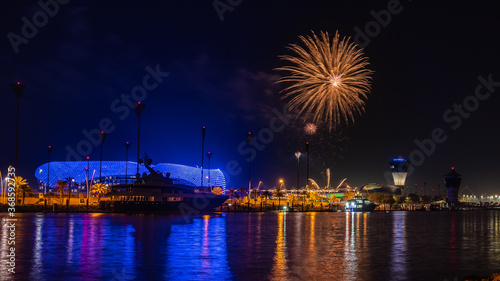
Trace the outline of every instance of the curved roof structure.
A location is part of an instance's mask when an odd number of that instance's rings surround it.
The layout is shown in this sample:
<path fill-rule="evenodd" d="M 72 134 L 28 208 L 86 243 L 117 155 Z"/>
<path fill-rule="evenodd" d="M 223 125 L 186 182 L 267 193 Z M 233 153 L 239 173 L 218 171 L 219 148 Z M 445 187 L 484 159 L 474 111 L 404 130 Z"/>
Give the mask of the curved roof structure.
<path fill-rule="evenodd" d="M 95 180 L 99 178 L 100 161 L 73 161 L 71 162 L 50 162 L 50 167 L 47 162 L 38 167 L 35 172 L 35 176 L 40 184 L 46 185 L 48 173 L 50 176 L 50 182 L 49 186 L 53 187 L 58 180 L 62 180 L 68 177 L 74 178 L 76 182 L 81 183 L 86 181 L 87 164 L 89 168 L 89 177 Z M 150 166 L 155 170 L 165 174 L 170 172 L 170 177 L 179 184 L 183 184 L 191 186 L 200 186 L 201 180 L 201 168 L 169 163 L 161 163 Z M 132 176 L 135 176 L 136 172 L 137 162 L 127 161 L 102 161 L 102 175 L 103 182 L 116 183 L 125 183 L 125 174 L 127 174 L 129 184 L 133 182 Z M 226 184 L 224 174 L 218 169 L 204 169 L 203 176 L 203 186 L 220 186 L 225 190 Z M 138 171 L 142 174 L 145 173 L 150 174 L 144 166 L 140 166 Z M 127 173 L 124 172 L 127 167 Z M 49 166 L 51 171 L 48 172 Z"/>
<path fill-rule="evenodd" d="M 400 194 L 401 190 L 401 188 L 397 186 L 392 185 L 388 185 L 373 183 L 369 183 L 361 188 L 361 191 L 364 192 L 379 192 L 395 194 Z"/>

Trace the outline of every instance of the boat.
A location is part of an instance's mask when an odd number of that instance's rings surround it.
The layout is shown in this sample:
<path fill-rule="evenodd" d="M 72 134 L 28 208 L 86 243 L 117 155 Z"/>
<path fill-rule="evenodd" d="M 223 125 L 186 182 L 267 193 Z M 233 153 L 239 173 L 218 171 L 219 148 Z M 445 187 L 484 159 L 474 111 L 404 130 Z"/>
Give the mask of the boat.
<path fill-rule="evenodd" d="M 136 181 L 131 184 L 121 184 L 112 186 L 108 201 L 100 201 L 99 208 L 103 211 L 122 213 L 171 213 L 187 215 L 194 215 L 208 213 L 212 212 L 223 204 L 229 197 L 224 195 L 217 195 L 207 190 L 187 185 L 179 184 L 174 182 L 169 173 L 163 174 L 154 170 L 151 166 L 152 162 L 147 156 L 143 162 L 149 173 L 149 175 L 145 173 L 142 176 L 136 175 Z"/>
<path fill-rule="evenodd" d="M 365 198 L 359 197 L 354 197 L 356 198 L 347 201 L 345 205 L 345 211 L 350 212 L 368 212 L 373 211 L 376 207 L 377 205 L 369 200 Z"/>

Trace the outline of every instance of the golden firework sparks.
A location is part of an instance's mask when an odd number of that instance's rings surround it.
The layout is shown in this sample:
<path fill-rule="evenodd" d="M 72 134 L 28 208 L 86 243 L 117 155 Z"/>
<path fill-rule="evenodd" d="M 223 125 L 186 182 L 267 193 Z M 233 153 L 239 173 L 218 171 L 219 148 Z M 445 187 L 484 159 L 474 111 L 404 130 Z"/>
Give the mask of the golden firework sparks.
<path fill-rule="evenodd" d="M 317 126 L 315 124 L 311 123 L 307 123 L 304 127 L 304 132 L 305 130 L 306 134 L 312 135 L 316 133 L 317 129 Z"/>
<path fill-rule="evenodd" d="M 305 48 L 294 43 L 288 47 L 295 55 L 285 55 L 279 57 L 291 64 L 277 69 L 290 74 L 279 79 L 278 83 L 287 82 L 291 85 L 284 89 L 282 99 L 287 99 L 289 108 L 298 110 L 298 115 L 312 116 L 312 123 L 325 122 L 330 129 L 338 127 L 343 120 L 347 124 L 354 121 L 354 116 L 363 113 L 366 99 L 371 87 L 371 76 L 373 71 L 367 68 L 369 64 L 366 56 L 364 56 L 363 50 L 358 48 L 349 38 L 340 38 L 337 31 L 331 41 L 328 32 L 321 32 L 320 38 L 313 32 L 312 36 L 300 36 L 301 41 L 305 44 Z"/>

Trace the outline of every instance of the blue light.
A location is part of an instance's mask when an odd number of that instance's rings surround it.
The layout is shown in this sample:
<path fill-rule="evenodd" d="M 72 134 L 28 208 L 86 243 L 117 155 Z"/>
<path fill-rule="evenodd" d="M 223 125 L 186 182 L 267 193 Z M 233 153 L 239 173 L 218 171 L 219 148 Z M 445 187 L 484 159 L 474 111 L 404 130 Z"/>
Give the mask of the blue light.
<path fill-rule="evenodd" d="M 409 160 L 405 158 L 393 158 L 391 159 L 390 160 L 390 161 L 399 162 L 406 162 Z"/>

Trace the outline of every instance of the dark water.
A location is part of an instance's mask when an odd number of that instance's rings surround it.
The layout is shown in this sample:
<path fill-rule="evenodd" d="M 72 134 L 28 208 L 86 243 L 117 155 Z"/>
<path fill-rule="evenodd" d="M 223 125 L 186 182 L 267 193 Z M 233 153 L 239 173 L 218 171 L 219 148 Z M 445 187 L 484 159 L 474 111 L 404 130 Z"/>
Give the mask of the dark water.
<path fill-rule="evenodd" d="M 242 213 L 184 218 L 180 216 L 100 214 L 17 214 L 16 231 L 16 275 L 8 275 L 6 261 L 8 229 L 4 227 L 0 230 L 0 275 L 2 280 L 14 278 L 19 280 L 248 280 L 460 280 L 470 274 L 483 275 L 500 271 L 500 211 L 478 211 L 474 212 L 432 212 L 352 213 Z"/>

